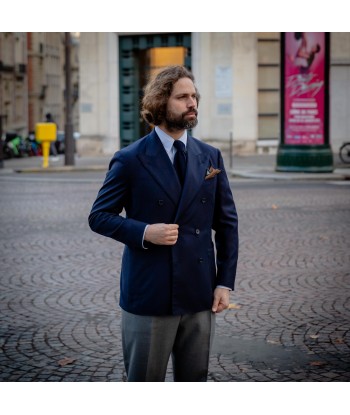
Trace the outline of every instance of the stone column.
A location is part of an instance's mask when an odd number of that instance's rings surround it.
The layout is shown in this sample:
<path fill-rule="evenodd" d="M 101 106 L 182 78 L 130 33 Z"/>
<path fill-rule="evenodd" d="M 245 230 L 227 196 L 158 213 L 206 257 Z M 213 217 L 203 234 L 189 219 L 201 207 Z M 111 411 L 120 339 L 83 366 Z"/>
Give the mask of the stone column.
<path fill-rule="evenodd" d="M 118 37 L 116 33 L 81 33 L 80 42 L 80 137 L 77 143 L 78 154 L 112 154 L 119 149 L 120 142 L 119 135 L 119 98 L 118 53 Z"/>
<path fill-rule="evenodd" d="M 241 147 L 240 152 L 247 153 L 255 152 L 255 147 L 258 136 L 258 99 L 257 76 L 258 67 L 257 66 L 257 46 L 256 33 L 251 33 L 232 33 L 233 49 L 232 63 L 233 69 L 233 111 L 232 128 L 234 141 Z"/>

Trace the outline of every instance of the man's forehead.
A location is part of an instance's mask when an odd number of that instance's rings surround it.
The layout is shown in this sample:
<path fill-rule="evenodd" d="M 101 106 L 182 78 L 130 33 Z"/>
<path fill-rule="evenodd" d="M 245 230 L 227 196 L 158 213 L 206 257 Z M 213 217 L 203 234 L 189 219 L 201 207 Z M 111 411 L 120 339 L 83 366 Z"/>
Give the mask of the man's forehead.
<path fill-rule="evenodd" d="M 183 93 L 192 93 L 196 91 L 195 88 L 193 81 L 189 78 L 180 78 L 173 86 L 173 90 L 172 92 L 177 94 L 182 92 Z"/>

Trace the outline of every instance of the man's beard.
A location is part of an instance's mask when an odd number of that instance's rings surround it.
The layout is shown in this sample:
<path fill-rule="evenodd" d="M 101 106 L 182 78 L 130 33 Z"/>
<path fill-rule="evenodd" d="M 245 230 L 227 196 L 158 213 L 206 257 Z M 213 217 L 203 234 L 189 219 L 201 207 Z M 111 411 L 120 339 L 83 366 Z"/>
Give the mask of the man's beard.
<path fill-rule="evenodd" d="M 198 123 L 197 114 L 198 114 L 197 110 L 193 109 L 193 110 L 188 111 L 178 116 L 175 116 L 172 112 L 168 111 L 167 112 L 165 118 L 165 122 L 168 130 L 171 131 L 178 131 L 186 129 L 194 128 L 197 124 Z M 194 113 L 197 117 L 191 120 L 186 120 L 185 117 L 188 113 Z"/>

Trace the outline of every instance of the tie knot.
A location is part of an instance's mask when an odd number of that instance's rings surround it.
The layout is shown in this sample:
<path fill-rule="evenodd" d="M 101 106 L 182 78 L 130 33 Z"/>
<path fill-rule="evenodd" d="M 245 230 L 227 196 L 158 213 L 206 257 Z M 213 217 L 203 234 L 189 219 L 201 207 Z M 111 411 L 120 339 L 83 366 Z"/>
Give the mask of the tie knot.
<path fill-rule="evenodd" d="M 180 151 L 185 152 L 185 145 L 182 141 L 178 140 L 174 140 L 173 146 L 175 147 L 177 151 Z"/>

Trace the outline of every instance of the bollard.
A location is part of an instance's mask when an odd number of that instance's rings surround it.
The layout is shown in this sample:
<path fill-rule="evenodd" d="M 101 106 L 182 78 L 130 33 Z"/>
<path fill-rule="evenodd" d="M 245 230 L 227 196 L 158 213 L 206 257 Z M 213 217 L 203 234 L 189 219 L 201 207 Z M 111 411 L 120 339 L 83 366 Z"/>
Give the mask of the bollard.
<path fill-rule="evenodd" d="M 38 142 L 42 144 L 43 162 L 42 167 L 45 168 L 49 167 L 49 160 L 50 146 L 51 142 L 56 141 L 57 133 L 57 127 L 55 123 L 37 123 L 35 129 L 35 137 Z"/>

